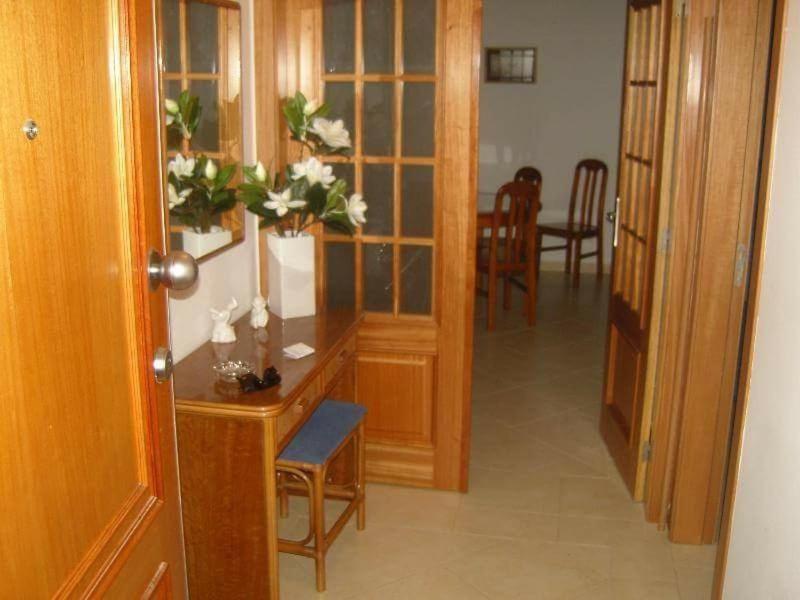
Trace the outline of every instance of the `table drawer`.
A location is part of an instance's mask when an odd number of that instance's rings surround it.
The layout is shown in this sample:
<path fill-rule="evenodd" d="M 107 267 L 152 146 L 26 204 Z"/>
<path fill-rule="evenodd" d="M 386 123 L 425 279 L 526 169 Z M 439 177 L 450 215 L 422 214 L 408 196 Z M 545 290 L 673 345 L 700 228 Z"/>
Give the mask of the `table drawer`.
<path fill-rule="evenodd" d="M 347 340 L 343 346 L 335 356 L 325 367 L 323 373 L 323 383 L 324 389 L 328 389 L 329 385 L 334 381 L 351 358 L 355 355 L 356 345 L 355 337 L 353 336 Z"/>
<path fill-rule="evenodd" d="M 295 426 L 306 417 L 308 412 L 313 410 L 321 392 L 321 380 L 318 375 L 301 391 L 292 403 L 282 414 L 277 417 L 276 428 L 276 438 L 278 443 L 278 447 L 282 448 L 288 441 L 287 437 L 294 434 Z"/>

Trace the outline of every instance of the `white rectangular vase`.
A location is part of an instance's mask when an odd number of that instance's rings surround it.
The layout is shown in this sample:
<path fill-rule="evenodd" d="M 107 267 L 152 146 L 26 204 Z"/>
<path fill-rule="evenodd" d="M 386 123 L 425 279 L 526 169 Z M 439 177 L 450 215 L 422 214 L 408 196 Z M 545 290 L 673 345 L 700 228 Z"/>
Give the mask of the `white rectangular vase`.
<path fill-rule="evenodd" d="M 268 245 L 268 269 L 269 303 L 270 310 L 283 319 L 314 315 L 316 311 L 315 296 L 315 239 L 312 235 L 303 234 L 297 237 L 282 237 L 271 233 L 267 235 Z"/>
<path fill-rule="evenodd" d="M 217 226 L 213 226 L 210 232 L 204 233 L 200 233 L 188 228 L 182 231 L 183 250 L 195 258 L 199 258 L 215 251 L 223 247 L 232 242 L 232 232 Z"/>

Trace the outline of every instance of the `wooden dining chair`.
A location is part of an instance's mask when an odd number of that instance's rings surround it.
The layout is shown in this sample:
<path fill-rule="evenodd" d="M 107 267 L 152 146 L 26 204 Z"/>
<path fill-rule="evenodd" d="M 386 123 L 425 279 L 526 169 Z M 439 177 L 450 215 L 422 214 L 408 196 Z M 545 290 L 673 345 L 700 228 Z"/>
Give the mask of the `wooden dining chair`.
<path fill-rule="evenodd" d="M 527 181 L 539 186 L 541 189 L 542 183 L 542 176 L 539 170 L 532 166 L 524 166 L 517 170 L 513 181 Z"/>
<path fill-rule="evenodd" d="M 536 268 L 535 264 L 538 214 L 541 209 L 540 196 L 540 186 L 528 181 L 508 182 L 497 191 L 491 225 L 491 233 L 488 245 L 480 249 L 477 262 L 478 275 L 487 275 L 487 330 L 492 331 L 495 327 L 495 314 L 498 278 L 502 278 L 504 283 L 504 309 L 509 309 L 511 305 L 511 288 L 513 284 L 527 293 L 526 311 L 529 325 L 534 325 L 536 318 Z M 516 279 L 517 275 L 523 275 L 525 279 L 524 284 Z"/>
<path fill-rule="evenodd" d="M 565 272 L 572 275 L 573 287 L 579 287 L 581 260 L 597 255 L 597 276 L 599 281 L 603 274 L 603 219 L 608 173 L 608 169 L 605 163 L 596 159 L 584 159 L 579 162 L 575 169 L 573 180 L 567 223 L 540 224 L 538 228 L 536 269 L 538 274 L 542 252 L 566 249 Z M 543 236 L 559 237 L 565 240 L 564 245 L 543 246 Z M 583 253 L 583 240 L 596 238 L 596 250 Z M 578 212 L 576 219 L 576 207 Z"/>

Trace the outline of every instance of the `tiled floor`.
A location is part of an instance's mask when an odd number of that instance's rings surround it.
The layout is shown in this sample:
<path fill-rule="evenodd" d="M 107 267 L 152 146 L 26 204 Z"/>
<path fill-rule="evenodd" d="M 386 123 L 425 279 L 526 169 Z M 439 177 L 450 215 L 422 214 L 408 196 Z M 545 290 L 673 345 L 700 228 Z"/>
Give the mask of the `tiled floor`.
<path fill-rule="evenodd" d="M 291 600 L 310 598 L 373 600 L 561 599 L 566 600 L 704 600 L 709 598 L 715 548 L 671 545 L 660 531 L 644 521 L 641 506 L 632 502 L 606 451 L 597 430 L 605 331 L 606 289 L 595 287 L 593 275 L 585 277 L 579 293 L 566 288 L 561 274 L 545 273 L 540 283 L 539 322 L 535 328 L 525 328 L 519 307 L 499 316 L 497 332 L 486 334 L 483 302 L 477 305 L 470 493 L 465 495 L 376 485 L 368 486 L 368 529 L 358 533 L 351 521 L 328 555 L 328 593 L 315 594 L 313 561 L 293 556 L 281 556 L 282 599 Z M 303 502 L 293 498 L 292 516 L 281 523 L 282 532 L 298 532 L 306 526 Z"/>

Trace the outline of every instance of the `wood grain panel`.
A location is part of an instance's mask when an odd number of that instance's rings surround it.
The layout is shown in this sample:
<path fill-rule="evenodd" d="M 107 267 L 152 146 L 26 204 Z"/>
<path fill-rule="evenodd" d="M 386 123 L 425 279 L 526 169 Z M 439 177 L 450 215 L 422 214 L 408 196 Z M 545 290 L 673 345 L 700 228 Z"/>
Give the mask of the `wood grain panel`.
<path fill-rule="evenodd" d="M 433 391 L 434 361 L 432 357 L 406 354 L 361 352 L 358 356 L 358 403 L 367 407 L 366 432 L 368 441 L 388 441 L 413 443 L 431 447 L 433 443 Z"/>
<path fill-rule="evenodd" d="M 145 1 L 117 2 L 110 0 L 92 4 L 37 1 L 0 6 L 0 83 L 6 91 L 0 118 L 0 141 L 6 153 L 0 167 L 0 372 L 5 383 L 0 393 L 0 459 L 4 472 L 0 485 L 0 574 L 4 595 L 17 598 L 100 596 L 113 587 L 125 598 L 141 593 L 159 563 L 167 562 L 179 576 L 172 591 L 184 596 L 174 435 L 169 385 L 156 388 L 149 365 L 154 345 L 166 342 L 166 297 L 163 291 L 149 295 L 144 262 L 149 247 L 164 249 L 161 219 L 158 123 L 159 118 L 153 4 Z M 28 117 L 38 121 L 39 136 L 28 141 L 20 129 Z M 81 118 L 91 105 L 91 117 Z"/>
<path fill-rule="evenodd" d="M 716 539 L 727 463 L 736 376 L 738 367 L 746 290 L 746 271 L 749 259 L 762 139 L 772 18 L 772 0 L 751 0 L 745 3 L 728 0 L 719 5 L 716 23 L 713 92 L 709 98 L 711 109 L 705 160 L 706 175 L 701 195 L 697 196 L 699 217 L 695 230 L 696 240 L 692 288 L 692 316 L 689 322 L 682 399 L 683 403 L 670 528 L 671 539 L 685 543 L 711 543 Z"/>
<path fill-rule="evenodd" d="M 201 599 L 268 597 L 271 579 L 278 578 L 268 562 L 267 507 L 263 473 L 267 472 L 265 460 L 275 454 L 264 446 L 264 423 L 257 420 L 230 419 L 213 416 L 179 414 L 177 416 L 179 455 L 189 589 L 190 597 Z"/>

